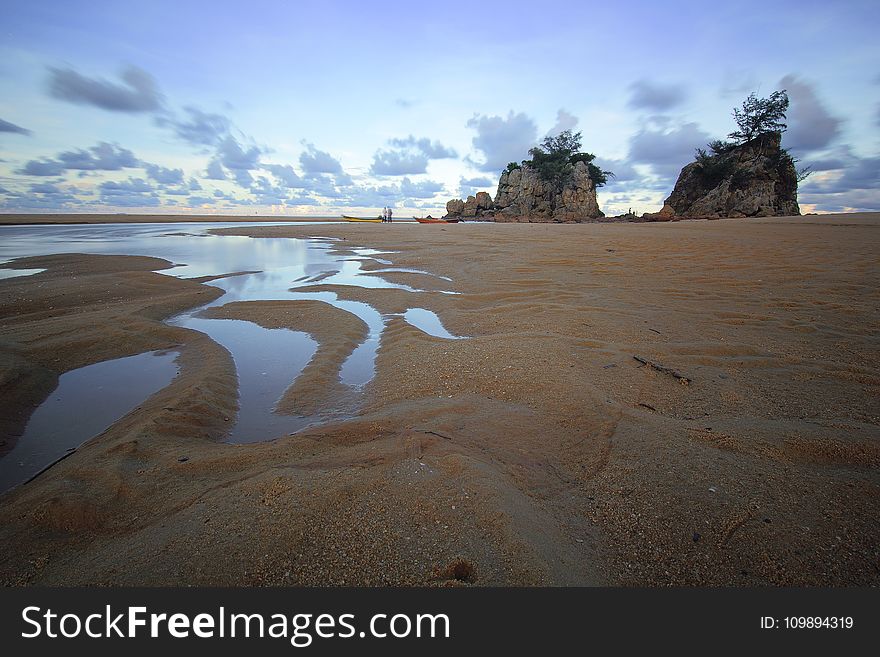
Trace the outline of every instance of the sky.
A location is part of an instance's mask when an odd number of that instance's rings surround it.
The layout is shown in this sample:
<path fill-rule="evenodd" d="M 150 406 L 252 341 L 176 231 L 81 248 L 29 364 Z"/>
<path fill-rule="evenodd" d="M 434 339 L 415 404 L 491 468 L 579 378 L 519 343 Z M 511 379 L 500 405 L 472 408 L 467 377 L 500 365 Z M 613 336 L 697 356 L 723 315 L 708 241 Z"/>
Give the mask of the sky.
<path fill-rule="evenodd" d="M 334 216 L 342 212 L 372 215 L 388 204 L 401 216 L 442 213 L 447 200 L 486 191 L 494 196 L 500 172 L 547 136 L 569 128 L 582 134 L 582 147 L 616 175 L 597 192 L 600 206 L 607 215 L 658 210 L 697 148 L 736 129 L 731 113 L 753 91 L 761 98 L 785 88 L 791 101 L 783 145 L 814 172 L 799 187 L 801 212 L 880 211 L 880 5 L 876 0 L 707 2 L 635 0 L 591 2 L 445 0 L 441 3 L 302 1 L 16 1 L 0 0 L 0 212 L 104 212 Z"/>

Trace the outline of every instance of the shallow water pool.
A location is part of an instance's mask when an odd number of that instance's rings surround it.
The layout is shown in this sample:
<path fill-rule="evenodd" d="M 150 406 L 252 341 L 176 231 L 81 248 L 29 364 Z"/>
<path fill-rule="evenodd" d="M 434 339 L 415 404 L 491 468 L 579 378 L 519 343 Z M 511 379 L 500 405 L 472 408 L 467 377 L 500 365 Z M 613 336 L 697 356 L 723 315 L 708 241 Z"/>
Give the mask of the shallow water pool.
<path fill-rule="evenodd" d="M 179 371 L 176 362 L 177 353 L 172 351 L 155 351 L 101 362 L 61 374 L 56 390 L 34 411 L 12 450 L 0 459 L 0 493 L 30 479 L 46 467 L 62 458 L 91 438 L 98 435 L 172 381 Z"/>
<path fill-rule="evenodd" d="M 427 291 L 386 280 L 382 274 L 405 272 L 433 277 L 429 272 L 392 266 L 393 253 L 345 245 L 344 241 L 320 238 L 258 238 L 211 234 L 209 229 L 273 224 L 190 223 L 186 224 L 132 224 L 0 226 L 0 263 L 24 256 L 74 253 L 153 256 L 173 262 L 175 266 L 158 272 L 175 277 L 219 277 L 205 284 L 221 288 L 224 294 L 216 300 L 166 320 L 170 324 L 203 332 L 227 349 L 234 360 L 239 384 L 239 411 L 226 436 L 231 443 L 275 439 L 329 419 L 339 419 L 339 409 L 328 408 L 308 417 L 278 414 L 276 404 L 316 354 L 319 345 L 306 332 L 284 329 L 266 329 L 250 321 L 206 318 L 200 315 L 205 309 L 239 301 L 315 300 L 357 316 L 367 327 L 366 339 L 354 346 L 339 368 L 339 382 L 358 395 L 376 374 L 376 356 L 389 318 L 366 303 L 341 299 L 333 292 L 311 290 L 316 285 L 357 286 L 374 290 L 391 289 L 410 293 L 414 306 L 401 315 L 403 319 L 429 335 L 446 339 L 458 338 L 447 331 L 436 314 L 419 306 L 421 298 L 435 294 L 456 294 L 453 289 Z M 86 415 L 103 405 L 97 387 L 99 379 L 90 374 L 89 383 L 80 383 L 84 397 L 78 401 Z M 139 361 L 124 361 L 115 366 L 122 382 L 141 378 Z M 60 456 L 56 452 L 31 458 L 42 467 Z M 64 449 L 104 430 L 106 426 L 88 436 L 73 438 Z M 0 464 L 12 471 L 13 451 Z M 452 288 L 452 280 L 437 276 L 443 287 Z M 18 275 L 38 273 L 19 271 Z"/>

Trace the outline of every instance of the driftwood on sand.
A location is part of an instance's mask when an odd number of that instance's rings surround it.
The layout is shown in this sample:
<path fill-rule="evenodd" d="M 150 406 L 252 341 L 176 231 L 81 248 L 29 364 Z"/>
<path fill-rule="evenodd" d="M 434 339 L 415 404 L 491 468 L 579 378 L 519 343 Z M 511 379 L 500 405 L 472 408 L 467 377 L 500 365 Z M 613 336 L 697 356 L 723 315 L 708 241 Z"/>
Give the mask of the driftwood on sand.
<path fill-rule="evenodd" d="M 692 380 L 673 369 L 641 357 L 637 355 L 633 355 L 633 358 L 639 362 L 652 368 L 660 372 L 671 376 L 677 379 L 682 385 L 689 385 L 692 381 Z"/>

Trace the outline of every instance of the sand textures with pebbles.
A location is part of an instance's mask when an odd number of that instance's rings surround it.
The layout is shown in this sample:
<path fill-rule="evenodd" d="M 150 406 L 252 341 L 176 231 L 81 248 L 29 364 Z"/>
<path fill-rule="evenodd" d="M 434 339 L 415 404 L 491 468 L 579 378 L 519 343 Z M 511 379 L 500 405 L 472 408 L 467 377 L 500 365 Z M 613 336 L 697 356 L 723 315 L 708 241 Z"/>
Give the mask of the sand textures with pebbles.
<path fill-rule="evenodd" d="M 389 279 L 421 289 L 455 290 L 461 294 L 421 294 L 417 305 L 435 312 L 458 341 L 436 338 L 391 315 L 378 350 L 375 378 L 365 387 L 355 418 L 318 425 L 295 435 L 246 446 L 223 443 L 224 430 L 237 407 L 235 370 L 229 354 L 201 333 L 165 325 L 163 318 L 213 299 L 217 289 L 151 272 L 162 264 L 150 258 L 69 255 L 27 259 L 14 266 L 46 268 L 40 275 L 0 281 L 0 387 L 7 444 L 64 371 L 100 360 L 171 346 L 179 352 L 180 373 L 173 383 L 31 483 L 3 495 L 0 507 L 0 580 L 7 585 L 133 584 L 290 585 L 877 585 L 880 572 L 880 214 L 642 224 L 530 225 L 369 225 L 248 227 L 223 230 L 253 236 L 334 236 L 349 245 L 388 250 L 394 264 L 451 278 L 450 282 L 416 273 L 387 274 Z M 324 304 L 297 301 L 231 304 L 209 310 L 214 315 L 305 331 L 321 344 L 314 360 L 281 404 L 297 413 L 349 402 L 334 375 L 340 361 L 367 330 L 358 319 Z M 318 287 L 392 315 L 410 307 L 406 291 L 337 286 Z"/>

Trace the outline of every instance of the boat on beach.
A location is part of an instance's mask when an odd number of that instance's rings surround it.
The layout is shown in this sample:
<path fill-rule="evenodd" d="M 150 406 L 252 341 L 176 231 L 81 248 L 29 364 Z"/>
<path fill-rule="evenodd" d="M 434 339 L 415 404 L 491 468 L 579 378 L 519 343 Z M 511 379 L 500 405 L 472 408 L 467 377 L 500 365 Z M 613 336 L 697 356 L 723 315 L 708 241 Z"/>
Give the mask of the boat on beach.
<path fill-rule="evenodd" d="M 454 223 L 458 223 L 460 219 L 453 219 L 449 220 L 443 219 L 436 219 L 429 216 L 423 218 L 417 217 L 412 217 L 419 223 L 432 224 L 437 223 L 441 224 Z"/>
<path fill-rule="evenodd" d="M 354 217 L 345 215 L 341 215 L 343 219 L 348 222 L 354 222 L 377 223 L 381 223 L 383 219 L 379 218 L 364 218 Z"/>

